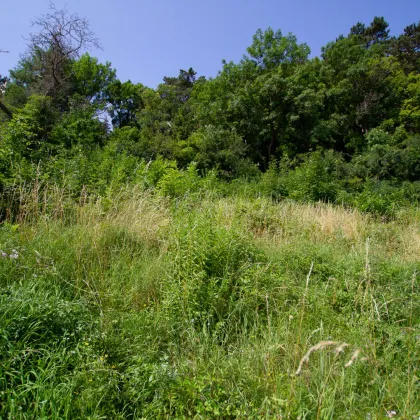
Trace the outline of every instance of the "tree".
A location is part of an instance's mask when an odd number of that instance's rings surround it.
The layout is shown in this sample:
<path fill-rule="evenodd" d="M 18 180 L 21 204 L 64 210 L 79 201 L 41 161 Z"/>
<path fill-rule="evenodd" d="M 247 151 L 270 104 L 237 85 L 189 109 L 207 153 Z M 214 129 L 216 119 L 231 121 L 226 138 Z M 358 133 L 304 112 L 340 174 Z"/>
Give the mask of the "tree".
<path fill-rule="evenodd" d="M 142 132 L 143 144 L 150 144 L 149 150 L 153 150 L 167 158 L 172 158 L 181 156 L 180 161 L 185 164 L 185 149 L 189 147 L 187 140 L 196 127 L 192 114 L 192 109 L 191 105 L 194 101 L 190 98 L 197 83 L 201 83 L 205 80 L 201 78 L 196 79 L 196 73 L 191 67 L 187 70 L 180 70 L 178 77 L 164 77 L 164 82 L 159 85 L 156 90 L 146 89 L 142 92 L 143 106 L 138 114 L 139 122 Z"/>
<path fill-rule="evenodd" d="M 420 73 L 420 20 L 417 24 L 413 24 L 406 27 L 403 34 L 393 40 L 391 50 L 392 54 L 396 56 L 398 60 L 402 63 L 406 73 L 413 72 Z"/>
<path fill-rule="evenodd" d="M 366 48 L 368 48 L 375 44 L 382 44 L 389 40 L 389 25 L 383 17 L 374 17 L 374 18 L 370 25 L 367 28 L 364 23 L 359 22 L 350 29 L 349 37 L 356 36 L 364 43 Z"/>
<path fill-rule="evenodd" d="M 191 90 L 196 80 L 196 73 L 191 67 L 188 71 L 181 69 L 178 77 L 164 77 L 164 85 L 171 86 L 175 87 L 175 91 L 177 98 L 177 100 L 181 102 L 186 102 L 189 98 Z"/>
<path fill-rule="evenodd" d="M 289 116 L 292 111 L 293 104 L 290 97 L 290 79 L 298 67 L 304 64 L 307 60 L 309 49 L 306 44 L 298 44 L 296 37 L 291 34 L 283 36 L 281 32 L 269 28 L 265 31 L 258 30 L 254 36 L 252 44 L 247 50 L 248 54 L 238 64 L 225 62 L 222 70 L 216 78 L 198 86 L 193 93 L 193 99 L 198 103 L 195 107 L 197 120 L 202 127 L 209 125 L 222 129 L 224 133 L 234 130 L 234 135 L 241 138 L 252 161 L 261 165 L 266 170 L 271 159 L 279 157 L 280 152 L 288 149 L 286 144 L 289 140 Z"/>
<path fill-rule="evenodd" d="M 257 160 L 266 170 L 270 161 L 276 154 L 279 147 L 284 147 L 287 139 L 287 133 L 289 125 L 288 115 L 291 111 L 291 102 L 289 93 L 290 87 L 290 78 L 295 72 L 298 67 L 307 61 L 310 50 L 306 44 L 298 44 L 296 36 L 290 33 L 284 37 L 279 29 L 275 33 L 271 27 L 264 31 L 258 30 L 253 37 L 253 43 L 247 50 L 249 56 L 245 56 L 242 63 L 253 62 L 258 70 L 253 81 L 247 80 L 243 88 L 238 90 L 232 107 L 237 109 L 246 118 L 241 118 L 243 127 L 247 133 L 244 137 L 257 156 Z"/>
<path fill-rule="evenodd" d="M 367 46 L 370 46 L 376 43 L 383 43 L 389 39 L 389 28 L 388 30 L 389 25 L 383 17 L 374 17 L 374 18 L 369 27 L 365 28 L 364 35 L 367 41 Z"/>
<path fill-rule="evenodd" d="M 92 47 L 100 48 L 99 42 L 90 29 L 88 21 L 75 14 L 69 14 L 66 9 L 59 10 L 51 3 L 49 13 L 38 18 L 31 24 L 40 30 L 29 35 L 27 52 L 22 58 L 18 69 L 11 72 L 13 78 L 31 88 L 32 92 L 50 96 L 56 104 L 64 106 L 71 86 L 71 63 L 79 57 L 83 51 Z"/>
<path fill-rule="evenodd" d="M 109 92 L 108 91 L 111 85 L 116 82 L 116 70 L 111 68 L 111 64 L 108 62 L 104 64 L 99 63 L 97 58 L 92 57 L 86 53 L 81 56 L 79 60 L 75 61 L 72 66 L 72 79 L 71 81 L 73 94 L 77 94 L 83 98 L 88 102 L 96 105 L 101 108 L 108 99 Z"/>
<path fill-rule="evenodd" d="M 350 36 L 355 35 L 359 36 L 363 36 L 365 34 L 366 28 L 364 23 L 358 22 L 357 24 L 353 26 L 350 30 Z"/>
<path fill-rule="evenodd" d="M 279 29 L 275 33 L 271 27 L 264 31 L 264 32 L 259 28 L 253 37 L 253 44 L 246 49 L 250 57 L 245 57 L 245 60 L 251 60 L 260 68 L 269 70 L 282 64 L 305 62 L 310 52 L 309 47 L 305 44 L 298 44 L 296 36 L 290 33 L 284 37 Z"/>
<path fill-rule="evenodd" d="M 120 80 L 116 80 L 109 84 L 106 90 L 106 98 L 109 105 L 108 111 L 112 121 L 113 126 L 121 128 L 127 126 L 139 126 L 137 114 L 144 106 L 142 96 L 144 88 L 143 84 L 134 84 L 130 81 L 122 83 Z"/>
<path fill-rule="evenodd" d="M 13 114 L 7 106 L 0 100 L 0 110 L 4 112 L 9 119 L 11 119 L 13 115 Z"/>

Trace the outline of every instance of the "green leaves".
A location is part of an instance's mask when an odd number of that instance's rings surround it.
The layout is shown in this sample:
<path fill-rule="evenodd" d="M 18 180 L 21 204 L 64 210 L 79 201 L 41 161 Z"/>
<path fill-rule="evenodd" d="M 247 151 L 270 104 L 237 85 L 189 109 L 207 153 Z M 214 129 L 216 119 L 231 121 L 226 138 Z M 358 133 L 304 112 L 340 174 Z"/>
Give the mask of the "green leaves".
<path fill-rule="evenodd" d="M 275 33 L 271 27 L 263 32 L 260 28 L 253 37 L 253 42 L 251 46 L 247 48 L 249 58 L 245 56 L 245 60 L 249 59 L 253 62 L 260 68 L 264 70 L 271 70 L 276 67 L 284 64 L 301 63 L 305 61 L 310 53 L 309 47 L 305 44 L 298 44 L 296 36 L 290 33 L 284 37 L 279 29 Z"/>
<path fill-rule="evenodd" d="M 407 97 L 403 102 L 402 107 L 400 113 L 400 117 L 407 130 L 414 133 L 420 133 L 420 74 L 410 74 L 408 78 L 408 84 L 406 89 L 406 93 Z"/>
<path fill-rule="evenodd" d="M 143 103 L 142 94 L 145 88 L 140 84 L 134 84 L 129 81 L 123 83 L 119 80 L 115 80 L 108 85 L 104 94 L 110 106 L 108 110 L 111 117 L 112 122 L 115 127 L 123 127 L 129 125 L 138 126 L 139 124 L 137 114 L 143 107 Z"/>
<path fill-rule="evenodd" d="M 406 73 L 414 72 L 418 74 L 420 71 L 420 21 L 416 24 L 413 24 L 406 27 L 403 34 L 392 40 L 391 45 L 391 52 L 402 64 Z"/>
<path fill-rule="evenodd" d="M 90 55 L 70 54 L 60 65 L 57 81 L 52 82 L 50 67 L 44 62 L 53 52 L 37 46 L 13 71 L 0 103 L 2 109 L 1 150 L 2 182 L 15 178 L 30 178 L 42 167 L 47 173 L 46 178 L 61 180 L 70 176 L 69 183 L 80 188 L 86 183 L 103 192 L 109 183 L 116 185 L 136 179 L 135 168 L 160 158 L 175 164 L 181 171 L 194 166 L 200 175 L 214 170 L 220 178 L 231 180 L 240 177 L 254 177 L 259 171 L 266 172 L 271 162 L 289 160 L 302 163 L 299 156 L 308 155 L 289 181 L 295 176 L 298 184 L 307 176 L 320 188 L 318 192 L 308 185 L 295 196 L 301 199 L 331 199 L 338 195 L 334 184 L 330 195 L 327 191 L 329 173 L 317 174 L 323 158 L 336 151 L 344 156 L 357 182 L 352 184 L 344 173 L 341 185 L 350 193 L 353 185 L 373 177 L 401 182 L 418 180 L 416 135 L 420 134 L 418 59 L 418 25 L 409 25 L 398 38 L 390 38 L 388 24 L 382 17 L 375 17 L 369 26 L 359 23 L 351 28 L 349 36 L 341 36 L 323 48 L 321 57 L 309 59 L 309 47 L 292 35 L 269 29 L 257 31 L 243 58 L 237 63 L 223 61 L 222 69 L 215 78 L 207 80 L 197 75 L 193 68 L 181 69 L 177 76 L 166 76 L 156 89 L 118 79 L 110 63 L 103 64 Z M 325 178 L 325 186 L 319 186 L 317 176 Z"/>
<path fill-rule="evenodd" d="M 47 97 L 37 95 L 33 95 L 22 110 L 15 112 L 11 121 L 8 125 L 5 131 L 5 140 L 18 155 L 35 159 L 39 159 L 44 153 L 48 151 L 48 136 L 54 124 L 57 120 L 58 116 L 51 104 L 51 99 Z"/>
<path fill-rule="evenodd" d="M 98 104 L 106 99 L 107 88 L 116 81 L 116 70 L 111 68 L 111 64 L 108 62 L 105 64 L 98 63 L 98 59 L 93 57 L 86 53 L 80 57 L 80 59 L 74 62 L 72 66 L 72 81 L 74 85 L 74 92 L 92 102 Z"/>

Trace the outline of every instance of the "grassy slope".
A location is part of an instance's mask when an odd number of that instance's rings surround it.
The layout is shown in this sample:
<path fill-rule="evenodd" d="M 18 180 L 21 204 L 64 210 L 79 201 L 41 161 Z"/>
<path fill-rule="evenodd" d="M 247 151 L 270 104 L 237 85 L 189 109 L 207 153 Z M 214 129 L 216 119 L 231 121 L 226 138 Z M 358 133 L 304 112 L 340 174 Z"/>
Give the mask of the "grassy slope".
<path fill-rule="evenodd" d="M 384 418 L 388 415 L 406 419 L 420 414 L 418 364 L 420 357 L 419 322 L 420 318 L 419 289 L 420 218 L 415 212 L 403 214 L 387 224 L 354 211 L 326 205 L 299 205 L 289 202 L 276 203 L 263 199 L 201 197 L 169 201 L 143 192 L 126 192 L 110 200 L 74 206 L 60 191 L 50 192 L 37 207 L 30 200 L 21 211 L 19 225 L 5 223 L 0 229 L 0 248 L 9 256 L 15 248 L 19 258 L 0 258 L 0 418 L 15 418 L 305 418 Z"/>

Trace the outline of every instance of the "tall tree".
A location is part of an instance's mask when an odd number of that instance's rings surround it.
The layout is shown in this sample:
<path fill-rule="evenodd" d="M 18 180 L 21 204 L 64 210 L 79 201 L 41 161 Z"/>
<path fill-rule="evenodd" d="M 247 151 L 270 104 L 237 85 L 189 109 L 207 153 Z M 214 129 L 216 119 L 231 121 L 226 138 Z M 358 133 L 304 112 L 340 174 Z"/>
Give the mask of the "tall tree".
<path fill-rule="evenodd" d="M 403 34 L 393 40 L 392 44 L 391 51 L 403 65 L 406 72 L 407 73 L 413 72 L 420 73 L 420 20 L 417 24 L 413 24 L 406 27 Z"/>
<path fill-rule="evenodd" d="M 246 60 L 250 60 L 256 64 L 259 68 L 269 70 L 275 67 L 285 64 L 297 63 L 306 61 L 310 51 L 309 47 L 305 44 L 298 44 L 296 36 L 290 33 L 284 37 L 279 29 L 276 33 L 272 28 L 268 28 L 267 30 L 263 31 L 259 28 L 253 37 L 253 42 L 251 46 L 247 48 L 248 56 L 244 56 Z"/>
<path fill-rule="evenodd" d="M 367 42 L 367 46 L 370 46 L 374 44 L 386 42 L 389 38 L 389 28 L 388 30 L 389 25 L 383 17 L 374 17 L 373 21 L 371 22 L 370 26 L 365 29 L 364 36 Z"/>
<path fill-rule="evenodd" d="M 109 99 L 109 90 L 111 85 L 117 81 L 116 76 L 116 70 L 111 68 L 111 63 L 107 62 L 104 64 L 99 63 L 98 59 L 90 56 L 87 52 L 77 60 L 73 62 L 71 71 L 72 75 L 71 79 L 72 93 L 83 98 L 88 102 L 96 105 L 97 106 L 104 106 Z"/>
<path fill-rule="evenodd" d="M 26 85 L 31 91 L 40 94 L 50 96 L 56 104 L 62 108 L 66 106 L 66 100 L 71 87 L 71 67 L 72 61 L 78 59 L 83 51 L 92 47 L 101 48 L 98 40 L 90 29 L 88 21 L 75 14 L 69 14 L 66 9 L 58 10 L 51 2 L 50 12 L 36 19 L 31 25 L 39 30 L 29 35 L 27 52 L 22 57 L 19 67 L 11 72 L 12 78 L 19 83 Z"/>
<path fill-rule="evenodd" d="M 106 99 L 109 104 L 108 111 L 111 117 L 113 126 L 121 128 L 127 126 L 139 126 L 137 114 L 143 107 L 143 103 L 142 94 L 145 87 L 141 84 L 134 84 L 130 81 L 122 83 L 120 80 L 116 80 L 109 84 L 106 90 Z"/>
<path fill-rule="evenodd" d="M 253 115 L 255 122 L 252 127 L 255 132 L 250 139 L 251 148 L 260 153 L 259 163 L 266 169 L 273 156 L 278 158 L 277 152 L 280 147 L 284 147 L 287 140 L 288 122 L 288 115 L 291 111 L 291 99 L 289 94 L 290 78 L 299 66 L 307 61 L 310 50 L 306 44 L 299 44 L 296 37 L 292 34 L 282 35 L 280 30 L 274 32 L 271 27 L 264 31 L 258 30 L 253 38 L 253 42 L 247 50 L 248 54 L 244 56 L 243 63 L 250 62 L 254 63 L 258 70 L 255 80 L 251 83 L 247 82 L 241 96 L 237 102 L 242 110 L 248 109 L 248 119 Z M 258 107 L 258 113 L 252 112 L 252 107 Z M 240 98 L 248 98 L 244 103 Z M 256 116 L 259 122 L 255 121 Z"/>

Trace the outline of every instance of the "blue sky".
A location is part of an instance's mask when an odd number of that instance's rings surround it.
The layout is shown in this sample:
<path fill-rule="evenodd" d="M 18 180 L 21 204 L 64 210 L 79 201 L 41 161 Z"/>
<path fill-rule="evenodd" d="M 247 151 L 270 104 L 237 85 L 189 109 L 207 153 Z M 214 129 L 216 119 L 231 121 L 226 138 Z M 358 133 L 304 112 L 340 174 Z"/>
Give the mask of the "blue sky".
<path fill-rule="evenodd" d="M 154 88 L 166 76 L 177 76 L 180 69 L 194 68 L 200 76 L 214 77 L 221 68 L 221 59 L 239 61 L 252 41 L 252 36 L 258 28 L 264 29 L 270 26 L 275 30 L 280 29 L 284 34 L 291 32 L 297 36 L 299 42 L 306 42 L 310 47 L 313 55 L 319 55 L 321 47 L 342 33 L 347 34 L 350 27 L 358 21 L 368 23 L 376 16 L 383 16 L 390 24 L 392 34 L 400 34 L 406 25 L 420 21 L 420 0 L 288 0 L 194 0 L 55 0 L 56 8 L 67 7 L 68 11 L 88 19 L 92 29 L 103 44 L 104 51 L 90 51 L 103 62 L 110 61 L 117 70 L 118 77 L 124 81 L 128 79 L 135 83 L 139 82 Z M 17 64 L 20 54 L 25 51 L 25 37 L 31 30 L 30 21 L 48 11 L 49 0 L 17 0 L 13 2 L 0 0 L 0 6 L 3 2 L 0 30 L 0 49 L 10 50 L 10 54 L 0 54 L 0 74 L 4 75 Z"/>

